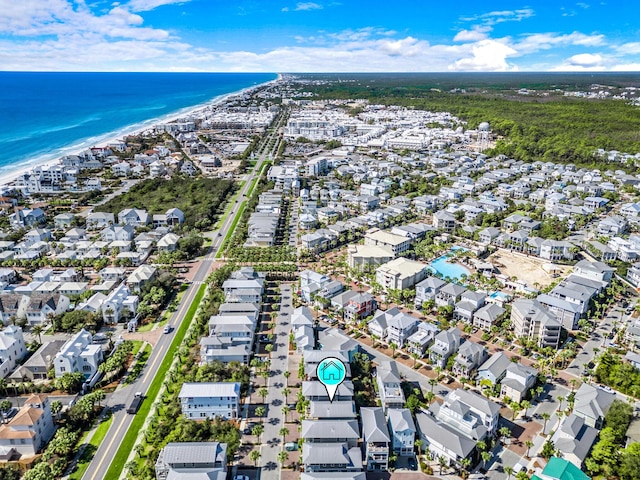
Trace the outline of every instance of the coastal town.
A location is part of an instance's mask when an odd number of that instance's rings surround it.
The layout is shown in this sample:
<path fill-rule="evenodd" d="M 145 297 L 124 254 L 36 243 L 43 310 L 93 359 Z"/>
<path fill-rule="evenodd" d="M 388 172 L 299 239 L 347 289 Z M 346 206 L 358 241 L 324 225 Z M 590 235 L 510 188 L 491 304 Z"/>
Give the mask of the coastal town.
<path fill-rule="evenodd" d="M 486 120 L 473 125 L 451 113 L 377 103 L 362 98 L 326 99 L 313 92 L 322 82 L 286 75 L 153 127 L 25 171 L 0 188 L 0 413 L 0 470 L 6 478 L 288 480 L 552 479 L 637 478 L 640 461 L 640 196 L 639 153 L 600 148 L 593 153 L 606 168 L 487 154 L 501 139 Z M 346 367 L 346 377 L 331 398 L 318 376 L 318 365 L 331 357 Z M 597 84 L 590 92 L 564 91 L 557 95 L 592 100 L 611 90 Z M 604 94 L 628 101 L 631 91 Z"/>

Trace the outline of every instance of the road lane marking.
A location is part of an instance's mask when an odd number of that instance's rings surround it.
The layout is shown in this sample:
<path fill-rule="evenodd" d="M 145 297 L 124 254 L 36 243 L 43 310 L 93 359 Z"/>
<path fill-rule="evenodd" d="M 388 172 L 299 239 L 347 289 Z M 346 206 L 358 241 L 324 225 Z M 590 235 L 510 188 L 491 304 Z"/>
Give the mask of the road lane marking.
<path fill-rule="evenodd" d="M 123 417 L 121 422 L 112 438 L 107 447 L 107 452 L 109 452 L 118 436 L 119 432 L 126 422 L 127 417 Z M 103 455 L 102 459 L 99 462 L 97 466 L 93 471 L 94 472 L 92 477 L 89 477 L 89 480 L 95 479 L 103 464 L 106 458 L 107 457 Z M 112 460 L 114 459 L 110 459 L 110 461 Z"/>

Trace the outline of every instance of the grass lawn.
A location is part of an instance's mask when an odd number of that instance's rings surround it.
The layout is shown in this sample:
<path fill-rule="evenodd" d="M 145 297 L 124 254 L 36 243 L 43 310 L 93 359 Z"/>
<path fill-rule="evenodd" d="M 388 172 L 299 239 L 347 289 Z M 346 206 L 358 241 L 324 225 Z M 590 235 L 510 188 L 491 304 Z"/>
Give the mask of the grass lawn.
<path fill-rule="evenodd" d="M 239 197 L 240 193 L 245 182 L 239 182 L 237 191 L 229 201 L 227 206 L 223 214 L 220 218 L 216 224 L 213 229 L 216 230 L 220 228 L 232 209 L 235 202 Z"/>
<path fill-rule="evenodd" d="M 112 423 L 113 418 L 110 414 L 107 420 L 102 421 L 95 431 L 90 441 L 79 459 L 75 470 L 68 478 L 71 480 L 80 480 L 83 476 L 91 461 L 97 449 L 104 439 Z M 80 444 L 84 443 L 84 438 L 80 443 Z"/>
<path fill-rule="evenodd" d="M 216 258 L 220 258 L 225 250 L 228 243 L 231 237 L 235 231 L 235 229 L 243 213 L 246 206 L 246 202 L 243 202 L 240 207 L 221 245 L 220 249 L 216 255 Z"/>
<path fill-rule="evenodd" d="M 125 381 L 125 385 L 133 383 L 139 376 L 147 362 L 150 356 L 152 348 L 150 344 L 147 344 L 139 356 L 137 361 L 131 370 Z"/>
<path fill-rule="evenodd" d="M 153 404 L 165 379 L 167 373 L 192 321 L 196 311 L 205 293 L 206 285 L 202 284 L 198 290 L 185 318 L 178 329 L 168 350 L 147 392 L 147 398 L 142 403 L 138 412 L 132 422 L 115 456 L 112 461 L 105 478 L 114 479 L 118 478 L 122 472 L 125 464 L 134 446 L 139 433 L 142 428 L 145 421 L 149 415 Z"/>
<path fill-rule="evenodd" d="M 148 332 L 152 330 L 155 326 L 162 327 L 166 324 L 176 310 L 168 311 L 170 310 L 165 310 L 162 316 L 158 321 L 145 324 L 141 326 L 136 330 L 139 332 Z M 178 305 L 182 299 L 188 287 L 188 284 L 182 284 L 176 296 L 170 303 L 173 304 Z"/>
<path fill-rule="evenodd" d="M 133 347 L 131 353 L 131 354 L 135 356 L 137 354 L 141 347 L 143 342 L 140 340 L 131 340 Z"/>

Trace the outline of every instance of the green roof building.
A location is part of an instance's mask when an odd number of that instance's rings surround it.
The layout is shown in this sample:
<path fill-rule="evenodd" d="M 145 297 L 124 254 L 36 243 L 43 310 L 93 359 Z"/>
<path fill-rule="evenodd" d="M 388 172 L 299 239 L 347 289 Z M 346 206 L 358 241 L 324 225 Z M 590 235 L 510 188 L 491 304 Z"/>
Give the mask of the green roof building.
<path fill-rule="evenodd" d="M 587 475 L 572 463 L 564 459 L 555 457 L 551 457 L 541 474 L 533 475 L 531 480 L 591 480 L 589 476 Z"/>

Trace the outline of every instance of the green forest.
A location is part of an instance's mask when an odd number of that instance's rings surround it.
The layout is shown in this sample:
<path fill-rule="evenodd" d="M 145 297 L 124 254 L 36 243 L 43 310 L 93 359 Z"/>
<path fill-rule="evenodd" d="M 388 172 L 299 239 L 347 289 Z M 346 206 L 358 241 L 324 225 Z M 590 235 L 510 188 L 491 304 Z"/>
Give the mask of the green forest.
<path fill-rule="evenodd" d="M 161 179 L 147 179 L 135 185 L 128 191 L 112 199 L 103 205 L 98 206 L 95 210 L 113 213 L 117 215 L 119 211 L 128 208 L 146 209 L 149 214 L 161 214 L 174 207 L 178 208 L 185 213 L 185 226 L 189 228 L 205 229 L 210 227 L 215 221 L 228 196 L 234 190 L 234 182 L 229 180 L 202 177 L 196 178 L 174 177 L 169 180 Z"/>
<path fill-rule="evenodd" d="M 486 152 L 492 155 L 502 154 L 524 161 L 547 161 L 567 163 L 574 163 L 579 166 L 602 168 L 608 162 L 594 156 L 595 150 L 599 148 L 635 153 L 640 151 L 640 108 L 619 100 L 595 100 L 552 95 L 548 97 L 515 95 L 512 91 L 505 91 L 494 89 L 473 89 L 464 93 L 451 93 L 432 88 L 430 84 L 420 85 L 414 82 L 400 87 L 398 79 L 393 82 L 333 82 L 326 84 L 305 86 L 305 90 L 311 90 L 320 98 L 364 98 L 374 103 L 412 107 L 434 111 L 447 111 L 466 121 L 472 128 L 485 121 L 489 122 L 493 133 L 503 137 L 493 150 Z M 616 163 L 616 168 L 633 168 Z"/>

